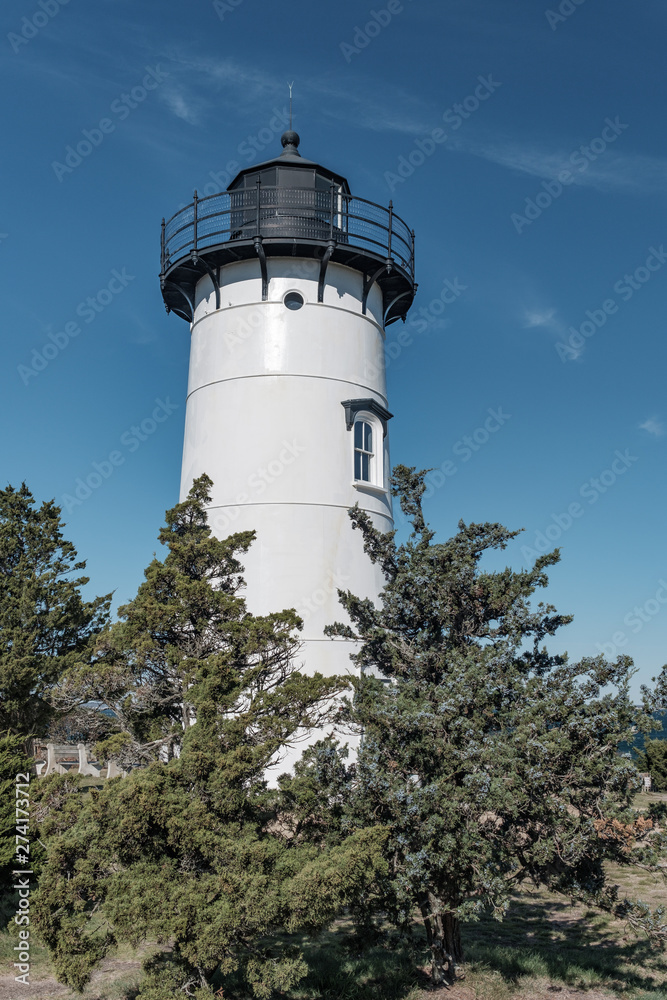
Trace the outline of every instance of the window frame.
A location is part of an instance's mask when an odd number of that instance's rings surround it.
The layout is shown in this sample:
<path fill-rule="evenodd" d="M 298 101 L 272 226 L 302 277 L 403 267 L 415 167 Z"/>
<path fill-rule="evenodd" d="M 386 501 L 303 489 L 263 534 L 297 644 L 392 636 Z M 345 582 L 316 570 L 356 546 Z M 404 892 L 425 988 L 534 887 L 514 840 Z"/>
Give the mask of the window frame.
<path fill-rule="evenodd" d="M 388 494 L 388 480 L 385 456 L 385 440 L 387 433 L 387 422 L 393 415 L 374 398 L 360 398 L 341 401 L 345 411 L 347 431 L 351 431 L 351 461 L 352 483 L 354 487 L 384 494 Z M 356 456 L 357 452 L 355 445 L 356 424 L 363 422 L 369 424 L 374 435 L 372 458 L 370 464 L 370 480 L 357 479 L 355 473 Z"/>
<path fill-rule="evenodd" d="M 354 482 L 371 486 L 377 485 L 378 451 L 378 427 L 370 414 L 364 411 L 359 411 L 355 416 L 352 431 L 353 457 L 353 474 Z M 357 426 L 369 428 L 371 437 L 371 451 L 365 449 L 365 434 L 362 430 L 362 447 L 358 447 L 356 443 Z M 361 476 L 357 476 L 356 472 L 357 462 L 357 455 L 368 456 L 368 479 L 363 478 L 363 456 L 360 460 L 360 466 Z"/>

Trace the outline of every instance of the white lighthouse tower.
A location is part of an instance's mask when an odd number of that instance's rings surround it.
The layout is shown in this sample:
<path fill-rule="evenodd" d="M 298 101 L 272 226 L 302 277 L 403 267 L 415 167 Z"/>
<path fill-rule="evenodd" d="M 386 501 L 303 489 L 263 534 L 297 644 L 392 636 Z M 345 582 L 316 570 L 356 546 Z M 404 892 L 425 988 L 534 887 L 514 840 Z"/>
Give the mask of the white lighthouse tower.
<path fill-rule="evenodd" d="M 258 535 L 245 558 L 246 598 L 250 612 L 262 614 L 293 606 L 304 618 L 302 661 L 307 672 L 344 673 L 350 670 L 350 642 L 325 638 L 324 626 L 345 618 L 335 591 L 348 588 L 360 597 L 376 598 L 384 580 L 363 551 L 361 533 L 353 531 L 347 510 L 357 502 L 382 532 L 393 528 L 389 482 L 389 413 L 384 364 L 385 326 L 405 316 L 414 297 L 414 234 L 392 210 L 353 196 L 345 178 L 301 156 L 298 135 L 290 130 L 283 135 L 281 155 L 241 171 L 224 193 L 198 199 L 163 223 L 161 285 L 166 307 L 191 324 L 191 348 L 180 498 L 185 498 L 194 478 L 206 472 L 214 483 L 209 519 L 214 533 L 222 538 L 236 531 L 254 529 Z"/>

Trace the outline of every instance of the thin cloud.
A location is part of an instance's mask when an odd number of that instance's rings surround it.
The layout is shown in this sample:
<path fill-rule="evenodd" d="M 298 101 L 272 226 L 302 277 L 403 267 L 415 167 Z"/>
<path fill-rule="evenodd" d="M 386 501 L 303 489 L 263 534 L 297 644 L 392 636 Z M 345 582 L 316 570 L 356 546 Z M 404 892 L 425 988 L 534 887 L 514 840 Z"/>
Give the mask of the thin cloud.
<path fill-rule="evenodd" d="M 345 87 L 334 77 L 321 76 L 296 80 L 294 91 L 295 125 L 314 114 L 338 121 L 344 121 L 355 127 L 377 132 L 397 132 L 411 136 L 420 135 L 432 127 L 432 112 L 421 101 L 399 86 L 347 73 Z M 216 95 L 208 99 L 209 111 L 219 113 L 221 108 L 235 112 L 243 117 L 256 116 L 259 109 L 264 115 L 276 105 L 286 104 L 288 100 L 287 76 L 272 74 L 250 63 L 244 63 L 232 57 L 215 58 L 170 51 L 168 57 L 173 65 L 201 84 L 203 93 Z"/>
<path fill-rule="evenodd" d="M 349 86 L 344 88 L 337 84 L 328 83 L 324 80 L 311 81 L 308 85 L 310 92 L 320 95 L 322 107 L 326 116 L 333 119 L 347 122 L 357 127 L 377 132 L 396 132 L 411 136 L 419 136 L 433 127 L 432 114 L 422 102 L 399 86 L 356 78 L 349 81 Z"/>
<path fill-rule="evenodd" d="M 567 361 L 577 361 L 584 354 L 585 344 L 575 348 L 570 342 L 570 332 L 566 323 L 559 319 L 556 308 L 523 308 L 523 329 L 544 330 L 558 338 L 561 343 L 561 348 L 566 345 Z"/>
<path fill-rule="evenodd" d="M 659 420 L 657 416 L 653 416 L 639 425 L 639 428 L 645 431 L 655 437 L 662 437 L 666 432 L 665 427 L 661 420 Z"/>
<path fill-rule="evenodd" d="M 201 109 L 191 97 L 186 97 L 184 93 L 173 88 L 163 89 L 160 93 L 160 97 L 174 115 L 179 118 L 193 125 L 198 125 L 201 121 Z"/>
<path fill-rule="evenodd" d="M 628 193 L 643 194 L 665 191 L 667 187 L 667 160 L 638 154 L 624 154 L 612 148 L 608 148 L 582 170 L 580 157 L 574 164 L 570 158 L 580 147 L 552 149 L 511 141 L 490 139 L 481 141 L 468 137 L 460 136 L 449 140 L 447 144 L 450 149 L 484 159 L 513 171 L 545 180 L 557 180 L 564 169 L 570 172 L 573 184 L 602 191 L 624 191 Z"/>
<path fill-rule="evenodd" d="M 524 312 L 524 328 L 533 328 L 546 327 L 552 330 L 555 324 L 556 309 L 540 310 L 530 310 L 526 309 Z"/>

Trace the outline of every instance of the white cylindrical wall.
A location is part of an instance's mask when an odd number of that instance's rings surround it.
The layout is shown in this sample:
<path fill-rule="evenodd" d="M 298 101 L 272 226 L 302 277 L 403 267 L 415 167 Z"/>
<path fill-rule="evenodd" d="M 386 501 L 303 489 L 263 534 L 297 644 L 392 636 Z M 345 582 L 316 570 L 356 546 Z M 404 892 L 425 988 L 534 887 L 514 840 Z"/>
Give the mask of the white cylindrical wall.
<path fill-rule="evenodd" d="M 184 499 L 194 478 L 206 472 L 214 482 L 209 518 L 215 534 L 220 537 L 253 528 L 258 536 L 244 559 L 248 610 L 259 615 L 294 606 L 304 619 L 302 662 L 307 672 L 340 673 L 350 670 L 351 643 L 323 637 L 324 625 L 345 619 L 336 591 L 345 588 L 362 597 L 376 598 L 384 580 L 364 552 L 360 533 L 353 530 L 347 511 L 357 502 L 381 531 L 392 529 L 388 443 L 377 420 L 374 447 L 382 449 L 383 482 L 373 487 L 354 482 L 353 432 L 346 427 L 345 399 L 370 399 L 387 409 L 381 291 L 372 286 L 365 316 L 362 312 L 362 273 L 330 262 L 322 302 L 317 301 L 319 262 L 295 258 L 268 259 L 268 301 L 262 301 L 259 261 L 249 259 L 221 268 L 220 309 L 216 309 L 212 283 L 208 277 L 199 281 L 192 335 L 181 492 Z M 305 302 L 299 310 L 289 310 L 282 301 L 289 291 L 300 292 Z"/>

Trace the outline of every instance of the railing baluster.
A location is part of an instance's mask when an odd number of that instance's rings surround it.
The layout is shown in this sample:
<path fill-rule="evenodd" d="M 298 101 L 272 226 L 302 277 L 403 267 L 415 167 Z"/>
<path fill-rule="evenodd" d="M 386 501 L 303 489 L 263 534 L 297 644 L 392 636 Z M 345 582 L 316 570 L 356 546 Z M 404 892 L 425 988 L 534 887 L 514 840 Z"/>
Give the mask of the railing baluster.
<path fill-rule="evenodd" d="M 180 267 L 189 257 L 196 264 L 199 257 L 199 203 L 206 200 L 201 221 L 205 222 L 204 254 L 215 251 L 215 259 L 238 259 L 247 252 L 239 245 L 240 255 L 231 246 L 223 252 L 222 245 L 235 240 L 248 243 L 272 237 L 286 237 L 301 242 L 310 240 L 325 241 L 327 222 L 329 242 L 348 243 L 351 252 L 346 255 L 360 268 L 366 256 L 392 262 L 413 285 L 415 272 L 415 234 L 394 210 L 392 199 L 387 207 L 351 195 L 331 177 L 328 188 L 329 204 L 328 221 L 326 217 L 326 189 L 308 187 L 286 188 L 279 185 L 263 185 L 258 175 L 253 198 L 252 187 L 200 198 L 195 188 L 192 204 L 179 210 L 169 219 L 161 221 L 161 276 L 165 282 L 167 269 L 178 276 L 177 281 L 190 280 L 191 263 L 186 264 L 183 278 Z M 252 225 L 251 206 L 254 201 L 256 208 L 256 223 Z M 273 240 L 266 246 L 271 253 Z"/>
<path fill-rule="evenodd" d="M 388 257 L 391 258 L 392 252 L 392 235 L 393 213 L 393 202 L 394 201 L 390 200 L 389 205 L 389 219 L 388 242 Z"/>

